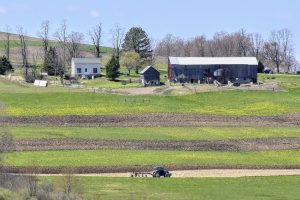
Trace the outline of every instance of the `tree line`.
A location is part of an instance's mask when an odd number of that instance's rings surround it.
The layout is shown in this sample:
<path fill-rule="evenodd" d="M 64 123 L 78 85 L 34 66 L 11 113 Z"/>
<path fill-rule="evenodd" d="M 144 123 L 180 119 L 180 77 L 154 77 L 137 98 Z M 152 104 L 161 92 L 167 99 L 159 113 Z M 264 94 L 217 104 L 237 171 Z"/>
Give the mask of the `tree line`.
<path fill-rule="evenodd" d="M 85 57 L 81 47 L 83 45 L 85 37 L 87 34 L 90 39 L 94 48 L 94 57 L 100 58 L 102 54 L 102 48 L 101 50 L 103 33 L 102 24 L 100 23 L 93 27 L 84 34 L 79 32 L 69 31 L 68 25 L 66 20 L 62 21 L 55 31 L 53 35 L 50 35 L 51 23 L 47 20 L 41 23 L 37 36 L 42 40 L 42 51 L 38 53 L 33 53 L 29 54 L 28 43 L 28 39 L 25 34 L 23 27 L 17 27 L 17 34 L 19 39 L 17 42 L 19 49 L 21 65 L 24 70 L 24 75 L 27 82 L 32 82 L 36 77 L 39 71 L 46 71 L 49 75 L 60 76 L 62 81 L 67 70 L 67 66 L 70 66 L 72 57 Z M 117 62 L 111 61 L 107 63 L 110 64 L 114 63 L 118 66 L 112 67 L 106 67 L 108 71 L 108 78 L 114 79 L 119 76 L 119 71 L 118 71 L 120 63 L 128 69 L 129 75 L 133 68 L 137 74 L 139 69 L 144 64 L 152 62 L 152 51 L 151 42 L 146 32 L 141 27 L 132 27 L 125 35 L 125 29 L 116 24 L 109 32 L 111 36 L 111 41 L 113 49 L 113 59 Z M 11 32 L 8 27 L 6 31 L 5 52 L 5 59 L 10 61 Z M 40 67 L 37 60 L 43 59 L 43 63 Z"/>
<path fill-rule="evenodd" d="M 198 36 L 191 39 L 187 40 L 168 34 L 160 41 L 156 44 L 155 53 L 157 55 L 166 57 L 171 56 L 205 57 L 241 57 L 252 56 L 257 58 L 260 63 L 279 72 L 292 72 L 299 64 L 295 58 L 294 44 L 292 34 L 290 30 L 284 29 L 276 31 L 272 31 L 268 39 L 263 38 L 261 34 L 255 33 L 247 33 L 247 30 L 242 29 L 234 33 L 218 32 L 210 39 L 203 35 Z"/>
<path fill-rule="evenodd" d="M 127 69 L 129 75 L 134 68 L 136 74 L 142 66 L 149 64 L 154 64 L 156 56 L 161 56 L 166 57 L 170 56 L 215 57 L 226 57 L 255 56 L 261 65 L 275 70 L 278 72 L 290 72 L 295 70 L 300 65 L 295 58 L 294 44 L 291 30 L 285 29 L 271 32 L 269 38 L 263 38 L 261 34 L 255 33 L 249 33 L 243 29 L 232 33 L 218 32 L 211 38 L 201 35 L 187 40 L 168 34 L 161 40 L 155 44 L 150 39 L 147 33 L 141 27 L 132 27 L 126 34 L 124 29 L 117 24 L 109 31 L 113 53 L 112 57 L 106 67 L 106 74 L 109 79 L 114 80 L 119 76 L 119 69 L 121 65 Z M 81 47 L 86 36 L 91 40 L 94 51 L 94 57 L 100 58 L 103 52 L 101 48 L 102 44 L 103 31 L 102 24 L 100 23 L 88 30 L 86 34 L 69 30 L 67 21 L 63 20 L 56 29 L 53 35 L 50 35 L 51 23 L 47 20 L 41 23 L 37 36 L 42 39 L 42 51 L 35 54 L 33 53 L 29 54 L 28 45 L 28 39 L 25 35 L 23 27 L 17 27 L 18 42 L 21 64 L 24 70 L 24 74 L 26 81 L 31 82 L 36 78 L 38 72 L 45 71 L 50 75 L 59 76 L 62 81 L 73 57 L 84 57 L 85 55 Z M 7 28 L 5 45 L 5 57 L 3 57 L 1 63 L 5 63 L 5 71 L 12 70 L 11 65 L 6 60 L 10 61 L 11 31 Z M 42 65 L 36 61 L 42 59 Z M 2 74 L 6 72 L 0 70 Z"/>

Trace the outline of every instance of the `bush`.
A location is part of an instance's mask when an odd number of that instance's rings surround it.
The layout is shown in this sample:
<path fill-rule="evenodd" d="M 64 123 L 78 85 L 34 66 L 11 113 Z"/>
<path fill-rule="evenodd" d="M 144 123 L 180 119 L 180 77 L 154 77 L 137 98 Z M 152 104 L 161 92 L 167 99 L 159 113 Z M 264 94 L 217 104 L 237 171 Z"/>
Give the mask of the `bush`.
<path fill-rule="evenodd" d="M 107 78 L 112 79 L 110 80 L 115 80 L 118 76 L 119 78 L 119 67 L 120 69 L 119 61 L 115 58 L 114 54 L 111 59 L 109 61 L 106 66 L 106 74 Z"/>
<path fill-rule="evenodd" d="M 0 73 L 1 75 L 5 75 L 7 72 L 12 71 L 13 71 L 13 68 L 9 60 L 4 56 L 0 59 Z"/>

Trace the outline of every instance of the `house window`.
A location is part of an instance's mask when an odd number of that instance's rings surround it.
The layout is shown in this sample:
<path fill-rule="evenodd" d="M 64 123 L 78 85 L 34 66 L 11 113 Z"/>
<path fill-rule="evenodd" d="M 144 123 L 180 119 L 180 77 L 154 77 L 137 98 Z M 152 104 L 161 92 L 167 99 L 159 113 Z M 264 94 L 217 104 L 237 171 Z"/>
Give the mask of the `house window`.
<path fill-rule="evenodd" d="M 77 72 L 78 74 L 82 73 L 81 70 L 81 68 L 77 68 Z"/>
<path fill-rule="evenodd" d="M 98 69 L 97 68 L 93 68 L 93 73 L 96 74 L 98 73 Z"/>
<path fill-rule="evenodd" d="M 87 73 L 87 68 L 85 68 L 85 72 Z"/>

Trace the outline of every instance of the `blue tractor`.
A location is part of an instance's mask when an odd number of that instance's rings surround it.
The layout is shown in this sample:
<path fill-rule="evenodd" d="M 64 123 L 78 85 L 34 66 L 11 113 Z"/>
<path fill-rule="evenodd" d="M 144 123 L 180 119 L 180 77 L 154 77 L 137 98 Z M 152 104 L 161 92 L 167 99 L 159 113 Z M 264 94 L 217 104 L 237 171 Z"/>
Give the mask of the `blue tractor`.
<path fill-rule="evenodd" d="M 155 178 L 160 178 L 161 176 L 164 177 L 171 177 L 172 174 L 168 172 L 170 171 L 165 170 L 163 167 L 159 166 L 155 166 L 154 169 L 153 173 L 152 171 L 152 176 Z"/>

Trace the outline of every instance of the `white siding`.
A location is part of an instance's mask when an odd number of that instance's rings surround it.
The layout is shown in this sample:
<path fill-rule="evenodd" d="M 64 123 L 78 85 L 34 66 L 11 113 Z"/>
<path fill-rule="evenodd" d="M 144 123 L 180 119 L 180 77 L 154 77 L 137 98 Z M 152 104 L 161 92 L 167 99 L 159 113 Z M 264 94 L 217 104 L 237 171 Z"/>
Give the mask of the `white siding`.
<path fill-rule="evenodd" d="M 79 75 L 100 75 L 101 73 L 101 68 L 100 59 L 90 58 L 74 58 L 72 59 L 71 72 L 71 76 L 73 77 Z M 97 70 L 97 73 L 94 73 L 94 68 L 98 69 Z M 81 69 L 81 73 L 77 73 L 78 69 Z"/>

